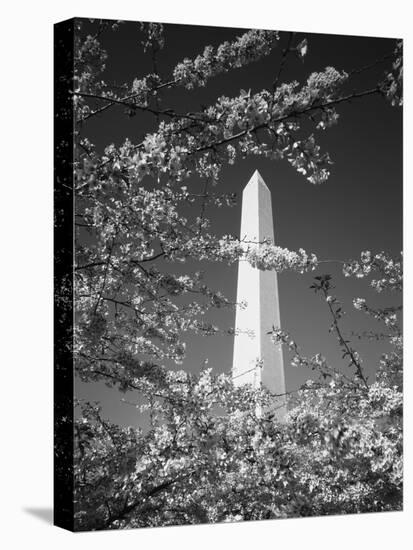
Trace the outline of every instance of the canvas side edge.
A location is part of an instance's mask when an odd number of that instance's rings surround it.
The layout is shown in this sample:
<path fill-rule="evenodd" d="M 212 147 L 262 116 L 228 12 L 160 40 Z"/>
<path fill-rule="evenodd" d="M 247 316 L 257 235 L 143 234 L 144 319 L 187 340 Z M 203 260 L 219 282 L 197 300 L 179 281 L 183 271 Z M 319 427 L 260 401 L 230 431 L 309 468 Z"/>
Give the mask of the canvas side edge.
<path fill-rule="evenodd" d="M 74 530 L 74 470 L 73 466 L 74 444 L 74 407 L 73 340 L 73 263 L 74 259 L 73 240 L 74 191 L 73 170 L 73 129 L 74 117 L 71 97 L 69 92 L 73 85 L 74 37 L 74 19 L 54 24 L 54 525 L 72 531 Z"/>

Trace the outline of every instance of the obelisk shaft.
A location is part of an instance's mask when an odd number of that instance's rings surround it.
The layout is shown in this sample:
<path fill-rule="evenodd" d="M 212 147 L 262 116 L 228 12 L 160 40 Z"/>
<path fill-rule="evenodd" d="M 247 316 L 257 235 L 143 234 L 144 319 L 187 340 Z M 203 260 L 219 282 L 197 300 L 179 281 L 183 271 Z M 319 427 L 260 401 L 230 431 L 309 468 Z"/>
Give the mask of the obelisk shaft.
<path fill-rule="evenodd" d="M 280 346 L 272 343 L 269 333 L 273 327 L 280 327 L 280 319 L 277 275 L 275 271 L 265 271 L 252 267 L 246 260 L 239 261 L 237 293 L 237 303 L 247 302 L 247 307 L 237 306 L 236 315 L 233 366 L 233 377 L 235 385 L 251 384 L 255 389 L 263 385 L 274 394 L 285 394 L 285 383 L 282 350 Z M 242 197 L 241 238 L 245 240 L 245 247 L 253 245 L 269 238 L 274 243 L 274 235 L 271 199 L 271 193 L 257 170 L 245 188 Z M 280 417 L 285 413 L 285 398 L 279 398 L 278 402 L 280 407 Z M 254 333 L 253 337 L 246 332 Z"/>

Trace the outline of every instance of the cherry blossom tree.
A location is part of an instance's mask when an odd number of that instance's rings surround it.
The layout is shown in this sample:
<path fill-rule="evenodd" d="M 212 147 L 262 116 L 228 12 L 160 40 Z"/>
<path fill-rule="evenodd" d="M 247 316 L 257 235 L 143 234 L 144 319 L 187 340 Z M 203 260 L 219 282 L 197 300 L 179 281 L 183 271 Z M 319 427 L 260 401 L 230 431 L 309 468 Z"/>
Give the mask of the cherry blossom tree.
<path fill-rule="evenodd" d="M 316 134 L 339 122 L 338 106 L 351 100 L 380 94 L 395 107 L 402 104 L 402 46 L 398 42 L 381 81 L 372 88 L 347 93 L 345 86 L 352 74 L 330 67 L 309 75 L 305 84 L 282 82 L 283 70 L 291 55 L 304 60 L 310 44 L 291 33 L 283 44 L 278 32 L 251 30 L 217 47 L 208 46 L 195 59 L 183 59 L 165 79 L 157 71 L 157 56 L 165 45 L 162 24 L 140 24 L 143 52 L 152 56 L 154 72 L 118 86 L 104 80 L 107 53 L 100 42 L 103 33 L 116 33 L 122 22 L 93 21 L 94 34 L 85 33 L 82 20 L 77 20 L 73 101 L 76 117 L 75 199 L 76 217 L 76 262 L 75 271 L 76 317 L 74 348 L 76 375 L 84 382 L 102 381 L 122 392 L 139 392 L 141 412 L 150 415 L 148 428 L 122 427 L 104 418 L 98 404 L 79 402 L 75 433 L 75 518 L 77 530 L 155 526 L 400 509 L 402 494 L 402 335 L 397 319 L 399 307 L 380 309 L 369 306 L 363 298 L 355 298 L 354 307 L 384 324 L 391 351 L 383 357 L 374 382 L 367 381 L 360 356 L 340 329 L 342 307 L 332 293 L 331 277 L 317 275 L 312 289 L 325 300 L 332 318 L 331 328 L 350 368 L 345 372 L 328 364 L 321 354 L 307 359 L 292 338 L 275 326 L 272 335 L 275 345 L 285 345 L 292 355 L 291 366 L 319 373 L 289 397 L 289 413 L 282 423 L 271 410 L 272 395 L 265 389 L 235 388 L 230 377 L 204 368 L 199 375 L 166 367 L 171 361 L 180 364 L 185 356 L 185 334 L 211 334 L 219 330 L 204 320 L 207 310 L 235 306 L 219 290 L 208 287 L 200 270 L 175 276 L 168 266 L 203 261 L 231 264 L 241 259 L 262 270 L 309 272 L 320 265 L 314 252 L 286 250 L 267 240 L 261 243 L 247 242 L 235 236 L 215 234 L 205 206 L 230 207 L 235 198 L 218 190 L 222 167 L 252 155 L 290 163 L 312 186 L 328 182 L 330 157 L 317 143 Z M 219 96 L 214 103 L 195 112 L 179 112 L 163 103 L 162 91 L 180 87 L 194 93 L 217 75 L 240 68 L 271 54 L 277 47 L 283 52 L 270 88 L 254 94 L 243 90 L 235 97 Z M 87 122 L 120 105 L 128 118 L 147 112 L 153 116 L 154 128 L 137 144 L 126 138 L 122 146 L 109 145 L 101 152 L 87 136 Z M 342 272 L 348 277 L 374 278 L 371 283 L 376 292 L 401 292 L 402 264 L 384 253 L 364 252 L 359 260 L 346 263 Z M 195 193 L 188 182 L 192 177 L 204 182 L 204 193 Z"/>

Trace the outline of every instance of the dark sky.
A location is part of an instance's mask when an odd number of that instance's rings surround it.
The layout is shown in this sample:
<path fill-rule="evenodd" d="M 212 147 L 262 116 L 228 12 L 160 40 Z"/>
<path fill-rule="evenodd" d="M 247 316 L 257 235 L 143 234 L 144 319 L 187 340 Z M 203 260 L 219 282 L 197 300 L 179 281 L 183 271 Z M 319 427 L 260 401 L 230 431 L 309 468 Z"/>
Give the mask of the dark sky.
<path fill-rule="evenodd" d="M 316 131 L 317 141 L 333 160 L 330 179 L 320 187 L 312 185 L 285 161 L 273 161 L 252 157 L 222 169 L 219 186 L 226 192 L 236 192 L 239 198 L 253 172 L 258 169 L 272 193 L 276 243 L 292 250 L 303 248 L 323 260 L 358 258 L 362 250 L 385 251 L 398 257 L 402 246 L 402 112 L 379 97 L 373 96 L 340 105 L 338 125 L 325 131 Z M 374 305 L 388 305 L 401 297 L 379 296 L 368 288 L 366 281 L 344 278 L 338 263 L 327 263 L 311 274 L 282 273 L 278 277 L 282 328 L 292 333 L 305 356 L 320 352 L 334 365 L 346 369 L 334 339 L 328 332 L 330 321 L 326 304 L 309 289 L 314 275 L 329 273 L 334 276 L 335 292 L 347 314 L 341 323 L 346 332 L 382 327 L 366 322 L 364 314 L 353 309 L 351 297 L 364 297 Z M 291 56 L 281 79 L 284 83 L 294 80 L 304 83 L 310 73 L 331 66 L 348 72 L 369 65 L 394 50 L 395 40 L 391 39 L 316 34 L 296 35 L 297 42 L 304 36 L 308 37 L 309 47 L 305 62 Z M 237 96 L 241 88 L 257 92 L 270 86 L 277 71 L 282 50 L 287 42 L 287 33 L 282 33 L 278 49 L 260 61 L 210 80 L 206 87 L 188 91 L 182 88 L 167 90 L 163 96 L 163 107 L 172 107 L 179 111 L 193 111 L 214 102 L 220 95 Z M 109 54 L 105 79 L 119 84 L 152 72 L 151 57 L 144 54 L 139 42 L 142 38 L 138 23 L 128 22 L 121 25 L 117 32 L 103 35 L 102 42 Z M 214 46 L 241 35 L 245 30 L 179 25 L 165 25 L 165 46 L 160 55 L 158 63 L 161 74 L 167 79 L 176 64 L 185 57 L 195 58 L 209 44 Z M 89 121 L 84 133 L 100 148 L 111 143 L 121 144 L 127 137 L 137 144 L 146 133 L 154 131 L 156 121 L 147 113 L 129 119 L 116 107 Z M 195 373 L 207 358 L 214 371 L 230 373 L 233 341 L 230 336 L 202 337 L 187 336 L 188 356 L 182 367 Z M 101 384 L 76 384 L 77 396 L 102 401 L 105 413 L 116 421 L 129 424 L 139 421 L 135 408 L 119 402 L 121 395 Z M 237 266 L 205 264 L 194 268 L 204 270 L 210 286 L 222 290 L 227 297 L 235 301 Z M 207 210 L 216 234 L 239 234 L 241 203 L 233 209 Z M 352 340 L 363 357 L 367 374 L 372 378 L 383 346 L 378 343 Z M 351 78 L 347 91 L 372 88 L 382 75 L 388 61 Z M 284 353 L 286 370 L 287 391 L 297 388 L 311 374 L 288 366 L 288 355 Z M 220 310 L 210 317 L 224 328 L 234 326 L 235 310 Z M 187 185 L 198 186 L 198 181 L 188 181 Z"/>

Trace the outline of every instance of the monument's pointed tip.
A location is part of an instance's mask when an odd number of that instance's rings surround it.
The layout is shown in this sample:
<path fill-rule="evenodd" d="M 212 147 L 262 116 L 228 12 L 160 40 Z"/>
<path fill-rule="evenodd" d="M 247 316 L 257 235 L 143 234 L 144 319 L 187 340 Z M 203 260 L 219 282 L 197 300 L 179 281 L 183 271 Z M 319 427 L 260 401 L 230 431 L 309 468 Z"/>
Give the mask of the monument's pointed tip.
<path fill-rule="evenodd" d="M 258 185 L 259 184 L 263 185 L 264 187 L 268 189 L 268 188 L 258 169 L 256 169 L 253 174 L 248 183 L 246 186 L 247 187 L 254 184 Z"/>

